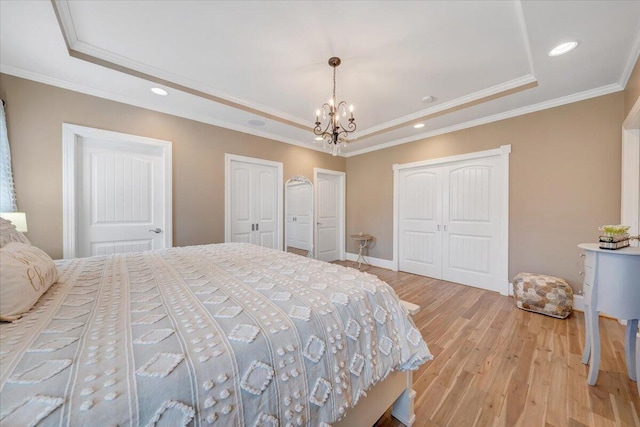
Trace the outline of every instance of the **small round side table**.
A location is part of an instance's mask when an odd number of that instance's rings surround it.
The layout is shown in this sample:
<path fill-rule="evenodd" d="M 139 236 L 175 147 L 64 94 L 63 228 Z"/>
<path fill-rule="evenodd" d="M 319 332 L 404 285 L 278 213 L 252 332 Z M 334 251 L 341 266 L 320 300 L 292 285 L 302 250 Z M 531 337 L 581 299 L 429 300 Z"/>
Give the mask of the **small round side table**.
<path fill-rule="evenodd" d="M 360 269 L 362 264 L 371 265 L 365 260 L 364 255 L 365 251 L 367 250 L 370 243 L 373 239 L 373 236 L 366 234 L 354 234 L 349 236 L 359 244 L 359 251 L 357 260 L 352 263 L 352 265 L 358 263 L 358 268 Z"/>

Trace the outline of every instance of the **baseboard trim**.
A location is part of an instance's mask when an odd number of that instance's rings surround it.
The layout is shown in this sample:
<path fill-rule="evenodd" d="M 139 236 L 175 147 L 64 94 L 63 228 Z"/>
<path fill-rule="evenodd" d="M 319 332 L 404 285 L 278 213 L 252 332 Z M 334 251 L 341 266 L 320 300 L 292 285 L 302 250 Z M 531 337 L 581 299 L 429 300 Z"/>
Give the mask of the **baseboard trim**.
<path fill-rule="evenodd" d="M 582 295 L 575 295 L 574 293 L 573 299 L 574 303 L 573 306 L 573 310 L 575 311 L 579 311 L 584 312 L 584 296 Z"/>
<path fill-rule="evenodd" d="M 373 257 L 365 256 L 365 260 L 372 266 L 379 267 L 392 270 L 393 268 L 393 260 L 387 260 Z M 348 261 L 356 261 L 358 258 L 358 254 L 347 252 L 346 257 Z"/>

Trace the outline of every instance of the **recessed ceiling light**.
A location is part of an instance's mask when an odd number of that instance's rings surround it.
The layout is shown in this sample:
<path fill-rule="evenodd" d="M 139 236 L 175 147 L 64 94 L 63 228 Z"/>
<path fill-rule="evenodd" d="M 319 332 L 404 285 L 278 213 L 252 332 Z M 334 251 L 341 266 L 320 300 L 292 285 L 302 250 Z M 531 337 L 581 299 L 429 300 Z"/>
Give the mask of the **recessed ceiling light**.
<path fill-rule="evenodd" d="M 551 50 L 548 54 L 550 56 L 558 56 L 569 52 L 577 47 L 578 43 L 574 41 L 570 41 L 570 42 L 563 43 L 557 46 Z"/>
<path fill-rule="evenodd" d="M 265 124 L 266 123 L 260 120 L 252 119 L 253 120 L 249 120 L 248 123 L 253 126 L 264 126 Z"/>
<path fill-rule="evenodd" d="M 155 87 L 150 89 L 153 93 L 162 96 L 167 96 L 168 94 L 168 92 L 167 91 L 163 89 L 158 87 Z"/>
<path fill-rule="evenodd" d="M 419 129 L 424 127 L 425 126 L 424 123 L 420 123 L 416 124 L 413 126 L 415 129 Z"/>
<path fill-rule="evenodd" d="M 324 139 L 320 136 L 318 136 L 314 138 L 316 142 L 317 141 L 321 141 Z"/>
<path fill-rule="evenodd" d="M 436 98 L 430 95 L 427 95 L 422 98 L 422 102 L 426 104 L 426 103 L 430 103 L 434 101 L 435 99 Z"/>

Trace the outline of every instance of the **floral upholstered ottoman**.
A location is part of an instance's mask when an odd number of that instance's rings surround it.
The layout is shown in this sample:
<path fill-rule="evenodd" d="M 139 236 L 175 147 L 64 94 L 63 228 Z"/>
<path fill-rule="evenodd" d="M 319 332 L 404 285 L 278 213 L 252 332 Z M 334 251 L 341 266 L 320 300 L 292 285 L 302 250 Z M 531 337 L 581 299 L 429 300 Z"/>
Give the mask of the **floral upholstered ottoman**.
<path fill-rule="evenodd" d="M 517 307 L 521 309 L 563 319 L 569 316 L 572 310 L 573 296 L 572 289 L 565 280 L 556 277 L 529 273 L 520 273 L 513 278 L 514 295 L 516 300 Z"/>

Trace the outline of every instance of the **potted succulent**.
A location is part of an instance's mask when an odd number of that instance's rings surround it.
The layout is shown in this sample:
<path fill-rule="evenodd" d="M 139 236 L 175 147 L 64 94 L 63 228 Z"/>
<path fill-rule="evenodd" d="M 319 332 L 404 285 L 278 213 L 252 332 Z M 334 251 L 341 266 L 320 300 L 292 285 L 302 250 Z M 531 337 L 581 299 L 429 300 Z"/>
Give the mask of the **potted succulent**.
<path fill-rule="evenodd" d="M 600 227 L 599 226 L 599 230 L 604 232 L 604 235 L 610 237 L 621 237 L 625 236 L 630 228 L 630 226 L 620 225 L 605 225 Z"/>

